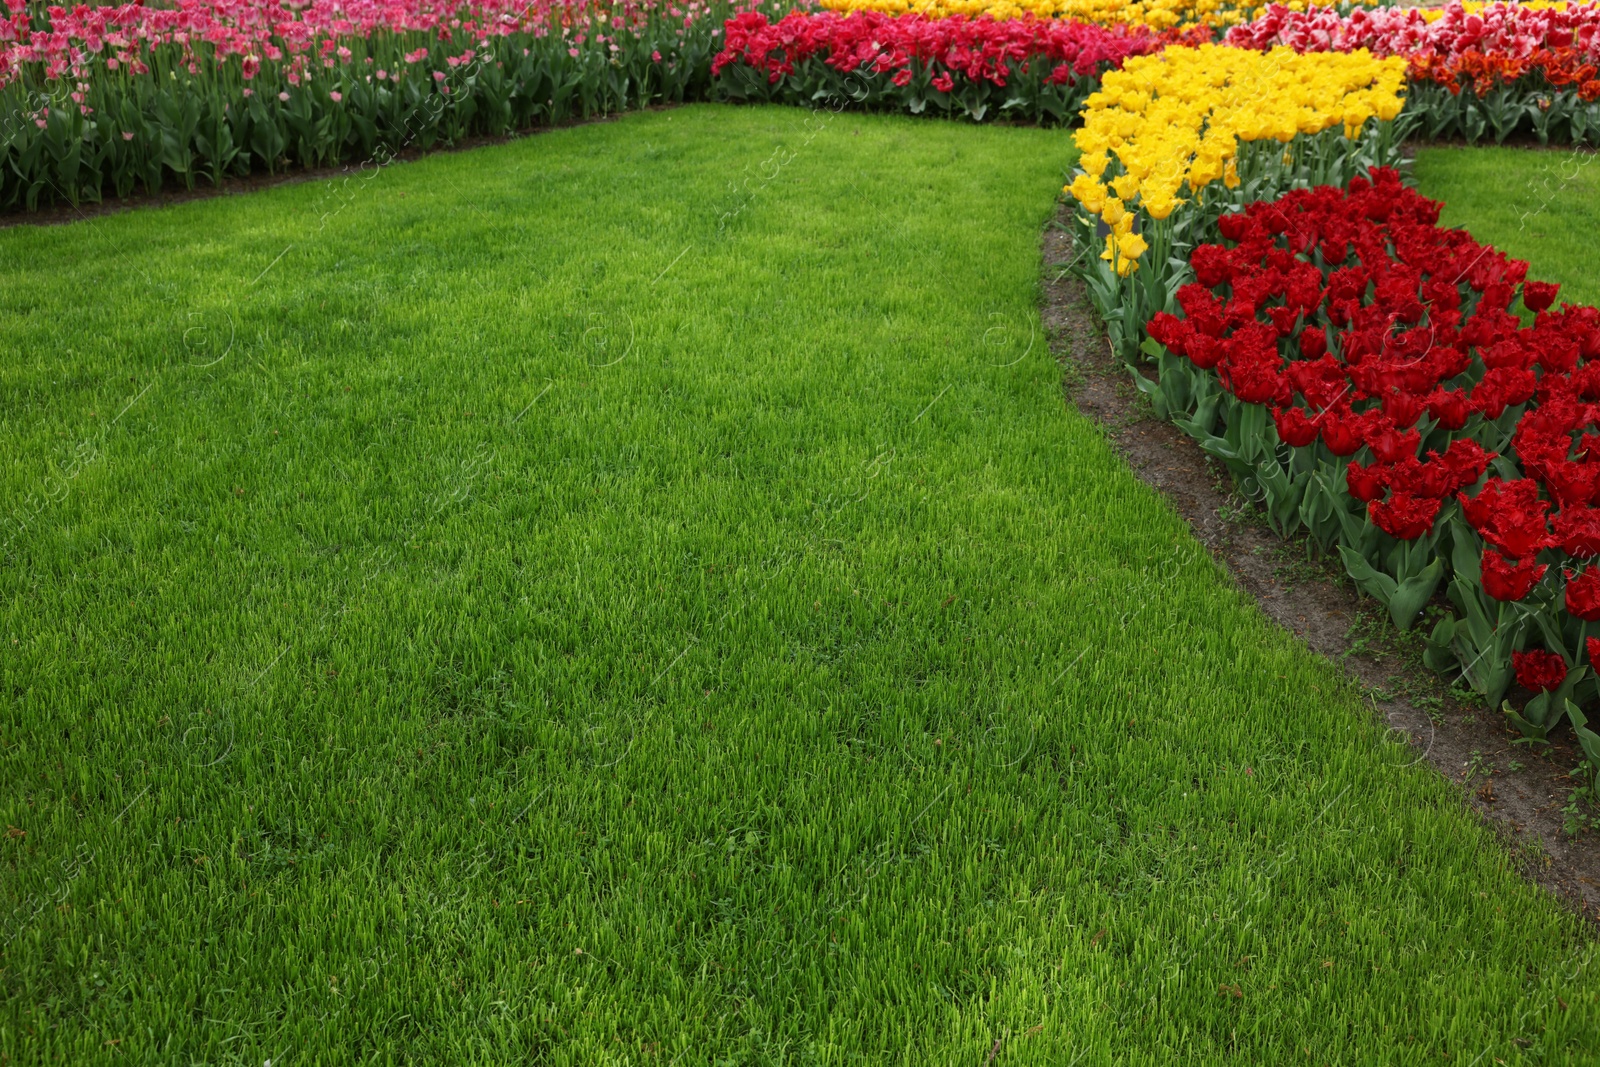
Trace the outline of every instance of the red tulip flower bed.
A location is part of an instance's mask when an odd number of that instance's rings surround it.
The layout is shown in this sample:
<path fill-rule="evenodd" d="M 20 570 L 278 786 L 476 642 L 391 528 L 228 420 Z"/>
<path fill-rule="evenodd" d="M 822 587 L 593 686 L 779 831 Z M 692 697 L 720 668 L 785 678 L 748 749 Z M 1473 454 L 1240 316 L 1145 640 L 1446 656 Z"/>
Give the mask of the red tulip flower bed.
<path fill-rule="evenodd" d="M 1034 122 L 1068 122 L 1099 83 L 1099 75 L 1131 56 L 1158 52 L 1181 35 L 1120 27 L 1114 29 L 1063 20 L 1033 17 L 998 21 L 988 18 L 895 16 L 857 10 L 848 14 L 793 12 L 774 24 L 760 13 L 744 13 L 726 21 L 726 46 L 713 62 L 712 70 L 726 99 L 774 101 L 808 106 L 821 99 L 844 101 L 869 108 L 960 113 L 977 120 L 1003 113 Z"/>
<path fill-rule="evenodd" d="M 1143 383 L 1155 404 L 1228 466 L 1282 535 L 1304 528 L 1326 548 L 1337 548 L 1357 585 L 1384 602 L 1398 626 L 1409 628 L 1441 587 L 1455 609 L 1432 630 L 1426 655 L 1434 668 L 1457 672 L 1492 703 L 1501 701 L 1513 678 L 1538 694 L 1512 721 L 1539 738 L 1565 714 L 1599 757 L 1600 737 L 1585 728 L 1579 704 L 1600 694 L 1588 663 L 1600 650 L 1600 523 L 1600 310 L 1554 304 L 1558 286 L 1526 279 L 1527 266 L 1438 223 L 1439 205 L 1402 186 L 1397 172 L 1382 169 L 1347 186 L 1299 190 L 1220 219 L 1225 244 L 1200 245 L 1190 257 L 1196 280 L 1177 291 L 1184 315 L 1158 314 L 1149 322 L 1147 348 L 1160 362 L 1160 383 Z"/>

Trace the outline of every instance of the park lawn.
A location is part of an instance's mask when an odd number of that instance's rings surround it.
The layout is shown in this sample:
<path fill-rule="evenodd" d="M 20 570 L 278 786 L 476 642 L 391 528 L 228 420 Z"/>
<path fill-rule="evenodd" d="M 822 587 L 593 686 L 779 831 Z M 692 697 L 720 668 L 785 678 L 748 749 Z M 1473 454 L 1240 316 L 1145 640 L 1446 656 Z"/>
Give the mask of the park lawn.
<path fill-rule="evenodd" d="M 1595 237 L 1600 231 L 1600 157 L 1593 152 L 1568 149 L 1533 150 L 1528 148 L 1427 146 L 1419 148 L 1412 170 L 1421 193 L 1445 201 L 1440 224 L 1468 230 L 1474 237 L 1530 264 L 1530 277 L 1562 283 L 1557 301 L 1600 306 L 1600 260 L 1594 252 Z"/>
<path fill-rule="evenodd" d="M 399 165 L 335 188 L 325 181 L 0 235 L 0 499 L 6 507 L 0 666 L 5 931 L 3 1063 L 921 1063 L 1591 1063 L 1600 1035 L 1600 988 L 1586 927 L 1521 877 L 1507 853 L 1333 667 L 1272 626 L 1062 394 L 1062 372 L 1039 332 L 1040 235 L 1071 157 L 1063 132 L 697 105 Z"/>

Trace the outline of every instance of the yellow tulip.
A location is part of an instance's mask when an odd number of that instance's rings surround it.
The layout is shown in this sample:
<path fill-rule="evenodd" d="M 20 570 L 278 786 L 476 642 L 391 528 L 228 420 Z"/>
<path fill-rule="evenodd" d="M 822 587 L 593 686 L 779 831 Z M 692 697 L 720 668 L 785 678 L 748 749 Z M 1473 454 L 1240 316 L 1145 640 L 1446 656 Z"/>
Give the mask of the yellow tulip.
<path fill-rule="evenodd" d="M 1064 190 L 1069 193 L 1084 206 L 1085 210 L 1091 214 L 1100 214 L 1105 202 L 1107 193 L 1106 188 L 1088 174 L 1081 174 L 1075 178 L 1073 183 Z"/>
<path fill-rule="evenodd" d="M 1203 156 L 1196 157 L 1189 168 L 1188 183 L 1191 189 L 1196 192 L 1204 186 L 1222 177 L 1224 173 L 1224 167 L 1222 161 L 1213 157 Z"/>
<path fill-rule="evenodd" d="M 1141 196 L 1141 206 L 1150 217 L 1155 220 L 1163 220 L 1169 217 L 1176 207 L 1187 201 L 1162 193 L 1158 193 L 1154 196 Z"/>
<path fill-rule="evenodd" d="M 1106 239 L 1106 246 L 1099 258 L 1108 262 L 1112 263 L 1118 275 L 1124 277 L 1132 273 L 1138 266 L 1137 259 L 1121 255 L 1118 243 L 1119 238 L 1109 235 Z"/>
<path fill-rule="evenodd" d="M 1177 197 L 1185 185 L 1194 194 L 1217 180 L 1234 189 L 1240 184 L 1237 161 L 1241 143 L 1277 141 L 1288 146 L 1298 135 L 1314 135 L 1344 125 L 1347 136 L 1355 136 L 1369 117 L 1389 121 L 1403 107 L 1406 61 L 1399 57 L 1377 59 L 1367 52 L 1298 54 L 1281 46 L 1266 53 L 1213 45 L 1169 47 L 1160 53 L 1129 58 L 1120 69 L 1105 73 L 1099 90 L 1089 96 L 1076 137 L 1082 169 L 1116 193 L 1117 207 L 1106 206 L 1114 216 L 1126 203 L 1137 202 L 1152 219 L 1166 218 L 1184 202 Z M 1146 0 L 1144 18 L 1148 25 L 1179 10 L 1200 17 L 1232 18 L 1217 0 Z M 1113 3 L 1121 0 L 1056 0 L 1064 4 Z M 1292 148 L 1281 153 L 1293 166 Z"/>

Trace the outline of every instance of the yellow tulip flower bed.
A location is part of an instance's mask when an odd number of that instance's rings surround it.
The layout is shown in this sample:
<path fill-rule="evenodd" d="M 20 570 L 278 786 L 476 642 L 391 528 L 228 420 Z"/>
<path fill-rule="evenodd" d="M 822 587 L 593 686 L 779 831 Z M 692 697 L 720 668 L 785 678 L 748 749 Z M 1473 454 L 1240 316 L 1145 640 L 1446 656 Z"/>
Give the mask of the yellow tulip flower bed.
<path fill-rule="evenodd" d="M 1267 2 L 1215 0 L 1014 0 L 820 0 L 822 8 L 841 12 L 868 10 L 891 15 L 918 14 L 933 18 L 953 16 L 979 17 L 986 16 L 997 20 L 1014 19 L 1031 15 L 1042 18 L 1061 18 L 1109 26 L 1119 25 L 1144 26 L 1155 30 L 1207 26 L 1221 29 L 1248 22 L 1267 7 Z M 1305 11 L 1309 5 L 1306 0 L 1289 0 L 1283 5 L 1294 11 Z M 1360 0 L 1352 6 L 1376 6 L 1381 0 Z"/>
<path fill-rule="evenodd" d="M 1398 140 L 1391 126 L 1404 104 L 1406 62 L 1399 58 L 1377 59 L 1367 52 L 1299 54 L 1285 47 L 1262 52 L 1204 44 L 1194 48 L 1173 46 L 1158 54 L 1132 58 L 1103 77 L 1100 90 L 1089 97 L 1075 141 L 1080 151 L 1080 170 L 1066 189 L 1076 202 L 1082 237 L 1101 249 L 1101 263 L 1089 272 L 1090 290 L 1112 327 L 1113 339 L 1131 358 L 1145 320 L 1168 303 L 1174 281 L 1170 255 L 1215 238 L 1215 221 L 1222 213 L 1254 200 L 1274 198 L 1291 188 L 1345 183 L 1361 171 L 1398 162 Z M 1143 262 L 1155 267 L 1138 285 L 1127 281 Z"/>

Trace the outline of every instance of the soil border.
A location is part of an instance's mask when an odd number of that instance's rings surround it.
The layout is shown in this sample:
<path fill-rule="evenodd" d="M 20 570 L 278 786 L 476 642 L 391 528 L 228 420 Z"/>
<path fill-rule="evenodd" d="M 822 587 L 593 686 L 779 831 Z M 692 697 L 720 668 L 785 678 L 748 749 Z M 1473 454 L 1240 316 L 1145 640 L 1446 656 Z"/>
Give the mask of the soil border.
<path fill-rule="evenodd" d="M 1383 725 L 1406 735 L 1419 762 L 1425 760 L 1458 789 L 1463 804 L 1476 813 L 1506 846 L 1525 875 L 1598 927 L 1600 920 L 1600 824 L 1569 833 L 1566 806 L 1579 783 L 1567 773 L 1581 761 L 1581 753 L 1564 734 L 1539 753 L 1520 743 L 1498 714 L 1466 699 L 1420 662 L 1420 636 L 1399 634 L 1376 603 L 1360 594 L 1337 566 L 1311 560 L 1305 537 L 1281 540 L 1257 517 L 1224 472 L 1190 437 L 1157 416 L 1114 354 L 1082 282 L 1065 269 L 1074 256 L 1069 209 L 1064 203 L 1043 234 L 1043 323 L 1054 354 L 1062 365 L 1065 400 L 1095 422 L 1140 479 L 1162 494 L 1211 553 L 1269 618 L 1338 666 L 1366 693 Z"/>

